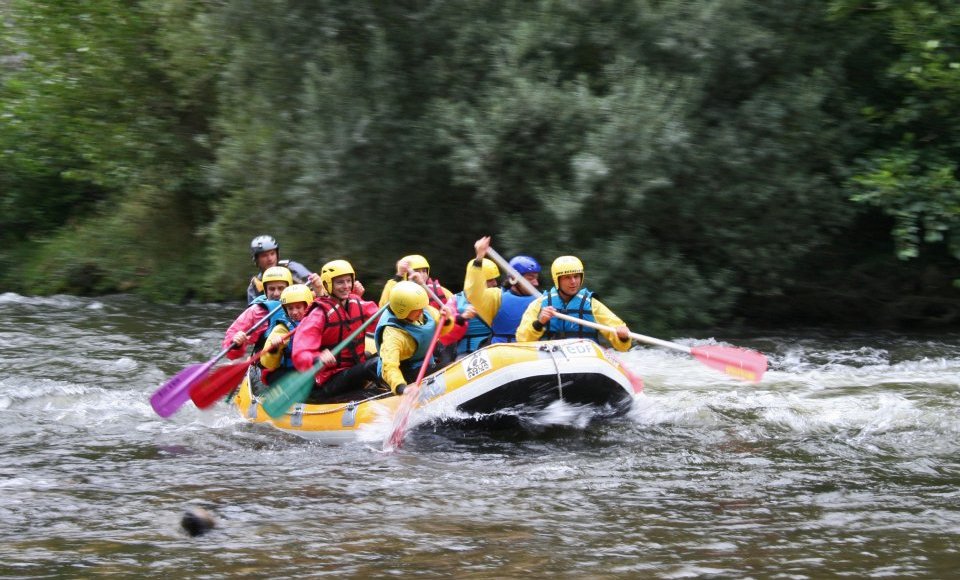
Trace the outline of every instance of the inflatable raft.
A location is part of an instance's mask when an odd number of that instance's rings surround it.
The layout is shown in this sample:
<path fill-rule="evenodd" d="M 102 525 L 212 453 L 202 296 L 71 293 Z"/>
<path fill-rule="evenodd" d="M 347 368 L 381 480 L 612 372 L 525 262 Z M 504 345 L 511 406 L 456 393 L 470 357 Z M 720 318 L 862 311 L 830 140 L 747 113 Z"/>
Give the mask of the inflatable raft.
<path fill-rule="evenodd" d="M 631 376 L 612 355 L 607 355 L 595 342 L 579 339 L 525 343 L 504 343 L 487 346 L 437 371 L 425 378 L 419 391 L 417 405 L 411 418 L 411 424 L 418 424 L 418 418 L 451 415 L 455 412 L 480 417 L 507 411 L 517 414 L 533 414 L 560 400 L 573 405 L 594 407 L 603 416 L 620 416 L 629 410 L 636 394 L 642 390 L 642 381 Z M 388 421 L 399 405 L 400 398 L 391 394 L 366 391 L 357 394 L 357 399 L 340 403 L 293 405 L 287 415 L 274 419 L 267 415 L 252 392 L 249 377 L 241 385 L 234 402 L 242 416 L 250 422 L 269 424 L 283 431 L 306 438 L 333 442 L 354 439 L 359 429 L 377 421 Z"/>

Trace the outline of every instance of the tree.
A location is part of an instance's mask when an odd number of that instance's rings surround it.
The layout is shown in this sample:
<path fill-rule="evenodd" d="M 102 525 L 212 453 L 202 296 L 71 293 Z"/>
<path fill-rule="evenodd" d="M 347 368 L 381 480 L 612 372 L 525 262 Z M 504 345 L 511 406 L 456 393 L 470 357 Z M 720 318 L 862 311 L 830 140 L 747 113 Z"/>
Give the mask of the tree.
<path fill-rule="evenodd" d="M 956 160 L 960 154 L 960 133 L 955 122 L 960 110 L 960 6 L 953 2 L 914 0 L 898 2 L 838 0 L 831 3 L 833 18 L 871 32 L 871 42 L 862 49 L 890 56 L 869 69 L 870 74 L 858 88 L 864 95 L 863 115 L 871 124 L 872 146 L 860 156 L 848 181 L 848 189 L 853 200 L 880 208 L 894 219 L 893 235 L 899 258 L 910 259 L 919 255 L 922 243 L 947 243 L 954 257 L 960 260 L 960 185 Z"/>
<path fill-rule="evenodd" d="M 18 283 L 32 290 L 102 292 L 139 286 L 156 296 L 182 296 L 188 291 L 184 280 L 200 261 L 183 250 L 197 244 L 196 226 L 203 223 L 210 194 L 198 170 L 208 154 L 198 136 L 204 134 L 207 113 L 195 107 L 208 101 L 189 91 L 201 92 L 196 81 L 178 88 L 168 72 L 167 50 L 160 41 L 174 39 L 182 21 L 188 21 L 192 10 L 171 2 L 78 1 L 69 3 L 14 0 L 5 15 L 9 22 L 3 44 L 6 53 L 17 55 L 15 64 L 4 74 L 0 102 L 6 122 L 0 126 L 0 164 L 6 170 L 3 185 L 4 235 L 22 243 L 4 251 L 3 261 L 17 264 Z"/>

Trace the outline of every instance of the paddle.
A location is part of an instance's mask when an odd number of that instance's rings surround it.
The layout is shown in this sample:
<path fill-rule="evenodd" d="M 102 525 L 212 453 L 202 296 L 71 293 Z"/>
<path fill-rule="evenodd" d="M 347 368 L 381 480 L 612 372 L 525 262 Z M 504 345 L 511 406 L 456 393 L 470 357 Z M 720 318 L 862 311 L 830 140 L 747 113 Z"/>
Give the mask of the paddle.
<path fill-rule="evenodd" d="M 264 393 L 261 404 L 266 413 L 273 418 L 279 418 L 294 404 L 303 402 L 308 396 L 315 382 L 315 374 L 322 369 L 325 364 L 321 361 L 317 361 L 309 370 L 299 373 L 291 373 L 278 380 L 274 386 Z M 331 349 L 331 353 L 335 356 L 359 336 L 374 321 L 378 319 L 389 304 L 385 304 L 341 342 Z"/>
<path fill-rule="evenodd" d="M 691 355 L 706 366 L 723 372 L 740 380 L 759 382 L 768 366 L 766 357 L 761 353 L 743 348 L 712 345 L 690 347 L 683 345 L 631 332 L 629 336 L 638 341 L 684 352 Z M 535 287 L 506 262 L 491 246 L 485 251 L 498 265 L 509 273 L 530 295 L 541 296 Z M 555 316 L 563 320 L 605 331 L 614 332 L 614 328 L 556 312 Z"/>
<path fill-rule="evenodd" d="M 400 405 L 395 413 L 391 434 L 384 443 L 383 450 L 390 451 L 400 447 L 402 443 L 411 412 L 416 402 L 420 385 L 427 369 L 446 319 L 446 312 L 441 309 L 441 314 L 427 351 L 424 358 L 424 362 L 413 385 L 407 385 L 404 391 Z M 444 303 L 429 287 L 422 283 L 418 282 L 426 291 L 431 299 L 442 306 Z"/>
<path fill-rule="evenodd" d="M 260 359 L 262 355 L 270 351 L 269 346 L 250 356 L 244 361 L 222 366 L 215 369 L 207 376 L 196 384 L 190 390 L 190 397 L 198 408 L 203 409 L 209 408 L 219 400 L 230 393 L 240 382 L 250 366 Z M 295 328 L 282 336 L 285 341 L 298 330 Z M 279 348 L 283 348 L 282 344 Z"/>
<path fill-rule="evenodd" d="M 191 365 L 183 369 L 157 390 L 150 398 L 151 405 L 157 414 L 163 418 L 167 418 L 177 411 L 190 397 L 190 387 L 205 376 L 208 371 L 235 346 L 231 345 L 207 362 Z M 283 305 L 278 305 L 252 326 L 243 333 L 248 334 L 269 320 Z"/>
<path fill-rule="evenodd" d="M 400 404 L 395 414 L 391 434 L 385 442 L 383 447 L 383 451 L 391 451 L 400 447 L 404 438 L 410 414 L 417 401 L 420 385 L 425 375 L 444 324 L 446 317 L 446 312 L 441 310 L 441 314 L 437 322 L 437 326 L 427 350 L 417 377 L 415 383 L 405 387 Z M 433 294 L 429 289 L 428 293 Z"/>

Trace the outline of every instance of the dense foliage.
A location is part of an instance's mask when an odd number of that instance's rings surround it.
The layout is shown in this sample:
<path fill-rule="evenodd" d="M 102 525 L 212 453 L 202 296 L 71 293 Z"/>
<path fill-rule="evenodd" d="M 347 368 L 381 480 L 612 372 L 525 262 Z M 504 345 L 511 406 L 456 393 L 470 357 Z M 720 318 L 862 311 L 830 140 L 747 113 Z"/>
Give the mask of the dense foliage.
<path fill-rule="evenodd" d="M 0 262 L 2 287 L 26 293 L 138 291 L 163 300 L 239 299 L 251 271 L 247 242 L 265 231 L 280 238 L 283 254 L 317 268 L 325 261 L 346 256 L 374 294 L 403 254 L 424 253 L 445 285 L 457 289 L 475 238 L 489 232 L 501 253 L 529 252 L 548 264 L 558 254 L 575 253 L 587 263 L 587 283 L 634 326 L 648 331 L 746 322 L 956 324 L 960 318 L 954 279 L 960 278 L 960 197 L 956 164 L 960 135 L 952 123 L 960 103 L 960 9 L 948 2 L 681 0 L 309 2 L 290 0 L 78 0 L 70 3 L 14 0 L 0 4 L 5 26 L 0 74 Z"/>

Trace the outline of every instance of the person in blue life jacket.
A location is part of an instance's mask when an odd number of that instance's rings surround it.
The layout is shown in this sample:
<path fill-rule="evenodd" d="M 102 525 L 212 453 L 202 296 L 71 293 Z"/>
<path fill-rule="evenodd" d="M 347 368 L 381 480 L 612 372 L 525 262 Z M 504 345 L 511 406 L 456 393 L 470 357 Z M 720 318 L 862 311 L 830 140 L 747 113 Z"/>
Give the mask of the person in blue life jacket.
<path fill-rule="evenodd" d="M 626 324 L 595 297 L 593 292 L 583 286 L 584 270 L 582 262 L 576 256 L 562 256 L 555 259 L 550 269 L 554 286 L 538 300 L 532 301 L 525 310 L 516 334 L 517 341 L 531 341 L 570 338 L 587 338 L 598 342 L 601 335 L 618 351 L 628 351 L 631 345 L 630 331 Z M 614 331 L 601 331 L 554 317 L 558 312 L 569 316 L 611 327 Z"/>
<path fill-rule="evenodd" d="M 467 301 L 476 308 L 476 317 L 484 321 L 484 326 L 490 330 L 490 344 L 516 341 L 516 332 L 524 312 L 535 296 L 526 294 L 523 287 L 514 280 L 507 280 L 503 288 L 497 288 L 495 282 L 491 284 L 491 273 L 490 266 L 497 268 L 492 261 L 484 257 L 490 245 L 490 237 L 486 236 L 475 242 L 476 258 L 469 263 L 464 282 L 464 294 Z M 539 287 L 539 273 L 541 268 L 538 262 L 529 256 L 520 255 L 511 259 L 509 263 L 513 268 L 535 287 Z"/>
<path fill-rule="evenodd" d="M 464 290 L 455 294 L 449 304 L 453 304 L 461 317 L 467 320 L 467 327 L 463 336 L 456 344 L 456 356 L 460 357 L 473 352 L 490 343 L 493 336 L 492 321 L 493 317 L 483 315 L 480 310 L 466 296 L 467 280 L 471 280 L 476 285 L 480 285 L 480 281 L 471 279 L 471 271 L 477 271 L 477 276 L 482 278 L 483 288 L 496 290 L 498 294 L 498 279 L 500 275 L 499 269 L 493 261 L 482 257 L 479 268 L 475 267 L 474 259 L 467 263 Z"/>
<path fill-rule="evenodd" d="M 263 274 L 263 282 L 265 294 L 255 298 L 226 331 L 222 344 L 222 348 L 231 348 L 226 355 L 228 359 L 236 359 L 245 355 L 245 345 L 252 344 L 256 347 L 260 346 L 268 328 L 267 324 L 261 325 L 248 335 L 244 330 L 253 327 L 259 320 L 279 306 L 281 293 L 292 284 L 292 275 L 287 268 L 280 266 L 274 266 L 267 269 Z M 272 317 L 276 319 L 283 316 L 282 310 L 278 310 Z"/>
<path fill-rule="evenodd" d="M 285 374 L 294 371 L 292 357 L 294 337 L 286 337 L 287 334 L 297 328 L 314 305 L 315 294 L 306 284 L 294 284 L 283 290 L 280 296 L 280 302 L 283 307 L 283 315 L 271 321 L 264 346 L 265 350 L 259 360 L 259 365 L 263 370 L 261 377 L 263 383 L 271 383 L 279 379 Z"/>
<path fill-rule="evenodd" d="M 434 367 L 433 356 L 426 361 L 427 351 L 441 317 L 440 312 L 429 305 L 430 299 L 423 287 L 413 281 L 400 281 L 391 289 L 387 310 L 382 314 L 375 331 L 375 341 L 379 355 L 377 374 L 381 381 L 397 395 L 402 394 L 407 384 L 415 380 L 422 365 L 427 365 L 428 370 Z M 444 307 L 445 315 L 440 332 L 442 336 L 454 327 L 455 313 Z"/>
<path fill-rule="evenodd" d="M 301 263 L 291 260 L 280 260 L 279 245 L 274 237 L 267 235 L 261 235 L 252 239 L 250 245 L 251 256 L 258 269 L 258 273 L 251 278 L 247 291 L 247 302 L 251 304 L 256 297 L 264 294 L 263 275 L 267 269 L 276 266 L 283 266 L 291 272 L 293 283 L 306 284 L 312 287 L 315 292 L 323 293 L 321 281 L 318 274 L 310 271 Z"/>

